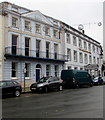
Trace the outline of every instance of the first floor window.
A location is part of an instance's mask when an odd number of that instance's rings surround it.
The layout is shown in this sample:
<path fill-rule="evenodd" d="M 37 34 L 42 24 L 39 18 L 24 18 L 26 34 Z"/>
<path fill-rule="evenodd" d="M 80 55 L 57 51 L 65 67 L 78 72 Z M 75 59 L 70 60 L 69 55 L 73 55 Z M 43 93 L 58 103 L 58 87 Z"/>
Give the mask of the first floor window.
<path fill-rule="evenodd" d="M 93 60 L 93 64 L 96 64 L 96 59 L 94 55 Z"/>
<path fill-rule="evenodd" d="M 17 63 L 13 62 L 12 65 L 12 77 L 17 77 Z"/>
<path fill-rule="evenodd" d="M 99 62 L 99 58 L 97 58 L 97 64 L 101 63 Z"/>
<path fill-rule="evenodd" d="M 71 61 L 71 49 L 67 48 L 67 56 L 69 61 Z"/>
<path fill-rule="evenodd" d="M 88 57 L 86 53 L 84 57 L 86 57 L 84 59 L 86 65 L 88 62 Z"/>
<path fill-rule="evenodd" d="M 79 53 L 80 61 L 80 63 L 83 63 L 83 54 L 81 53 Z"/>
<path fill-rule="evenodd" d="M 77 51 L 74 50 L 74 62 L 77 62 Z"/>
<path fill-rule="evenodd" d="M 90 54 L 89 58 L 89 62 L 91 65 L 92 61 L 92 58 Z"/>

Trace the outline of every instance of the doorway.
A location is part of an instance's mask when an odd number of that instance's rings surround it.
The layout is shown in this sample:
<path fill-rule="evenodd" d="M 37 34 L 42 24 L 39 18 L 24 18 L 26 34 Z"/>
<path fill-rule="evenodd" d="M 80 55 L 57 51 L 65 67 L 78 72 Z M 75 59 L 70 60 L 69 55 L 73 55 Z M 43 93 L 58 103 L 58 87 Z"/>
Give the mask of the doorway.
<path fill-rule="evenodd" d="M 41 75 L 41 66 L 42 65 L 38 64 L 36 66 L 36 82 L 40 79 Z"/>

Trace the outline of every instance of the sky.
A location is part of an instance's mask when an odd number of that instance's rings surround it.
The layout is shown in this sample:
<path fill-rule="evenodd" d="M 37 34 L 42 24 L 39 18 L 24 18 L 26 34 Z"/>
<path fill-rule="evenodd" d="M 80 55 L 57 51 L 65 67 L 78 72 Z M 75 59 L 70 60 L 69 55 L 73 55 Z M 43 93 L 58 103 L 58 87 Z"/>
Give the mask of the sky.
<path fill-rule="evenodd" d="M 38 10 L 42 13 L 46 15 L 54 18 L 66 23 L 67 24 L 77 29 L 80 24 L 82 24 L 84 28 L 85 34 L 97 41 L 101 43 L 101 45 L 103 45 L 103 4 L 104 0 L 6 0 L 5 1 L 9 2 L 13 3 L 20 6 L 30 9 L 34 11 L 34 10 Z M 101 26 L 100 26 L 97 24 L 101 22 L 102 24 Z M 1 2 L 5 2 L 3 1 L 5 0 L 1 0 L 0 1 Z"/>

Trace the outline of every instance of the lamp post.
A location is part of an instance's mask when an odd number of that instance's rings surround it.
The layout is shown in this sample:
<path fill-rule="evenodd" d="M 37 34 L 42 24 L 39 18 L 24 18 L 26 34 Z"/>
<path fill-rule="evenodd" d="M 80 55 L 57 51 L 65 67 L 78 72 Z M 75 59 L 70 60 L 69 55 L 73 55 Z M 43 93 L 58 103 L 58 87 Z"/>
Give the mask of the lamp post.
<path fill-rule="evenodd" d="M 26 69 L 25 66 L 23 70 L 24 74 L 24 93 L 25 91 L 25 79 Z"/>
<path fill-rule="evenodd" d="M 102 77 L 103 75 L 102 66 L 103 62 L 102 59 L 103 61 L 103 56 L 102 51 L 99 56 L 100 56 L 100 70 L 99 70 Z"/>

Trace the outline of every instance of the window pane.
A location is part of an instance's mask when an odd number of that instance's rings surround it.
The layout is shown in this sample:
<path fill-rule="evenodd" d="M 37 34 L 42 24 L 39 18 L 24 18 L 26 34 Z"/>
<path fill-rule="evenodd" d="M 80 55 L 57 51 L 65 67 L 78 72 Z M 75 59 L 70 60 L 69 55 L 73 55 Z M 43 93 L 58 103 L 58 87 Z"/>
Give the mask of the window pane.
<path fill-rule="evenodd" d="M 12 77 L 16 77 L 17 65 L 18 64 L 13 62 L 12 65 Z"/>

